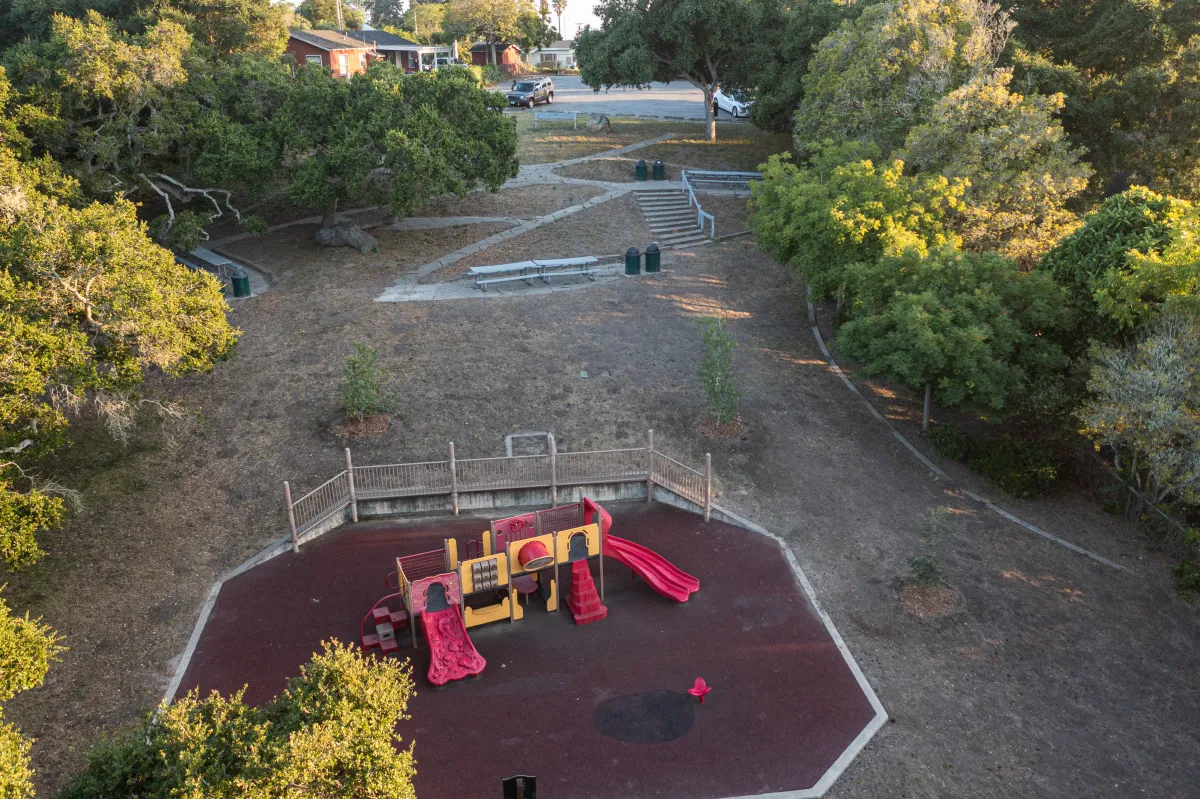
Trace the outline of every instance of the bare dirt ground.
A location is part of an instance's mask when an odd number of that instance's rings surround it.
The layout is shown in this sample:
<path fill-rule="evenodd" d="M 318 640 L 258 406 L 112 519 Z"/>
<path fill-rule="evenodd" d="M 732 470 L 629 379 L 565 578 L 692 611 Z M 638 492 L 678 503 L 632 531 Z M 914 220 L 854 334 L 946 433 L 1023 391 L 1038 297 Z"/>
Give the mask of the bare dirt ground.
<path fill-rule="evenodd" d="M 634 182 L 636 159 L 608 158 L 598 158 L 587 161 L 562 167 L 554 170 L 555 174 L 567 177 L 627 183 Z"/>
<path fill-rule="evenodd" d="M 447 281 L 459 279 L 470 266 L 508 263 L 534 258 L 564 258 L 591 255 L 597 256 L 621 254 L 633 245 L 642 251 L 653 239 L 634 196 L 626 195 L 545 225 L 466 257 L 454 264 L 429 275 L 429 281 Z"/>
<path fill-rule="evenodd" d="M 724 235 L 749 230 L 747 198 L 727 195 L 711 195 L 705 194 L 698 196 L 704 211 L 714 215 L 718 235 Z"/>
<path fill-rule="evenodd" d="M 576 184 L 526 186 L 521 188 L 502 189 L 496 192 L 475 192 L 461 198 L 450 196 L 432 202 L 414 215 L 424 217 L 488 216 L 526 219 L 551 213 L 559 209 L 580 203 L 604 193 L 603 187 Z"/>
<path fill-rule="evenodd" d="M 894 722 L 881 731 L 831 790 L 833 797 L 1194 796 L 1200 710 L 1200 619 L 1172 590 L 1168 560 L 1128 525 L 1067 484 L 1041 499 L 1004 504 L 1037 525 L 1128 565 L 1135 573 L 1115 571 L 1031 534 L 964 498 L 954 484 L 941 483 L 916 463 L 827 368 L 810 334 L 800 281 L 745 240 L 667 253 L 664 273 L 551 295 L 433 303 L 374 303 L 378 290 L 413 268 L 487 234 L 475 227 L 383 236 L 378 254 L 320 250 L 303 226 L 237 244 L 280 278 L 270 293 L 234 305 L 231 319 L 245 331 L 236 355 L 207 375 L 148 385 L 169 391 L 197 413 L 170 445 L 147 428 L 125 449 L 86 426 L 56 479 L 83 491 L 85 508 L 63 531 L 45 536 L 49 556 L 29 573 L 6 577 L 12 604 L 45 616 L 71 647 L 41 689 L 20 695 L 5 708 L 13 721 L 39 739 L 33 750 L 42 791 L 53 790 L 100 736 L 132 722 L 158 701 L 214 578 L 285 532 L 282 480 L 308 491 L 342 468 L 337 382 L 354 340 L 377 347 L 399 407 L 386 434 L 354 442 L 355 461 L 362 465 L 440 459 L 453 439 L 460 457 L 502 455 L 504 434 L 551 429 L 566 450 L 640 445 L 651 427 L 659 447 L 688 464 L 711 452 L 721 501 L 785 537 Z M 698 423 L 703 399 L 695 376 L 702 356 L 698 318 L 721 316 L 739 343 L 735 362 L 746 432 L 732 439 L 706 437 Z M 962 595 L 961 609 L 940 618 L 917 619 L 897 601 L 928 510 L 954 508 L 959 531 L 945 545 L 944 580 Z M 486 256 L 495 262 L 531 256 L 549 243 L 571 245 L 561 229 L 546 242 Z M 881 389 L 870 394 L 882 412 L 902 418 L 909 409 Z"/>

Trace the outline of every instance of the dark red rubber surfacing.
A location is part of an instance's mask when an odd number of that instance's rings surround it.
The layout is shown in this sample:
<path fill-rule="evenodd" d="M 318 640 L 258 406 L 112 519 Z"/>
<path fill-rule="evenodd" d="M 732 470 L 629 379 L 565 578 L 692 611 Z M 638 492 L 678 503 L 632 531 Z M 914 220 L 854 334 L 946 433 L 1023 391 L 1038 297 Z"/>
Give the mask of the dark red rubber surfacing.
<path fill-rule="evenodd" d="M 800 588 L 776 541 L 658 504 L 610 505 L 614 534 L 651 549 L 698 579 L 702 588 L 682 604 L 658 595 L 626 568 L 606 558 L 604 582 L 608 618 L 577 627 L 569 610 L 548 614 L 535 596 L 520 623 L 502 622 L 471 628 L 470 637 L 488 667 L 478 679 L 454 682 L 435 692 L 424 679 L 431 659 L 427 645 L 413 653 L 407 629 L 398 634 L 401 657 L 412 657 L 417 694 L 408 707 L 412 717 L 396 730 L 404 742 L 416 740 L 417 793 L 422 799 L 495 798 L 503 776 L 536 774 L 546 799 L 631 796 L 701 799 L 811 788 L 875 715 L 838 648 Z M 445 537 L 477 538 L 486 518 L 441 518 L 373 522 L 331 533 L 306 546 L 299 555 L 282 555 L 225 583 L 184 677 L 181 693 L 193 687 L 227 693 L 248 685 L 247 701 L 262 702 L 277 694 L 327 637 L 356 642 L 360 617 L 385 590 L 382 581 L 397 556 L 437 548 Z M 701 675 L 712 689 L 689 723 L 677 702 Z M 559 574 L 562 598 L 571 579 L 566 565 Z M 593 579 L 601 585 L 597 562 L 592 560 Z"/>

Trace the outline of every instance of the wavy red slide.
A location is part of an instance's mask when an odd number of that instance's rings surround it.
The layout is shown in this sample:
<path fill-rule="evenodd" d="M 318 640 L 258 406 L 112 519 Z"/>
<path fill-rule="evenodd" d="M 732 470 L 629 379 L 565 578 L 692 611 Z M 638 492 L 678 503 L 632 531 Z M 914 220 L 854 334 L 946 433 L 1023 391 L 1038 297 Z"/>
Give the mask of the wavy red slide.
<path fill-rule="evenodd" d="M 422 612 L 420 616 L 427 641 L 431 651 L 431 658 L 427 676 L 430 683 L 440 687 L 451 681 L 480 674 L 486 666 L 486 661 L 477 651 L 467 632 L 458 606 L 454 605 L 435 612 Z"/>
<path fill-rule="evenodd" d="M 652 550 L 628 540 L 616 536 L 608 535 L 604 538 L 604 554 L 630 568 L 658 593 L 680 602 L 687 601 L 691 593 L 699 590 L 699 582 L 697 578 L 683 571 Z"/>

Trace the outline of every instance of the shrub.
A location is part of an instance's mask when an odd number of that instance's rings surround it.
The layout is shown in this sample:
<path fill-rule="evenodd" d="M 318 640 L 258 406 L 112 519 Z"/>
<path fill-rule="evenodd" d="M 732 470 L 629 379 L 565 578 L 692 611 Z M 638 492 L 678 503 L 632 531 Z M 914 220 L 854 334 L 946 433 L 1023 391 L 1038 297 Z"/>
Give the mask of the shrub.
<path fill-rule="evenodd" d="M 1176 578 L 1176 592 L 1186 598 L 1194 598 L 1200 595 L 1200 564 L 1195 561 L 1185 560 L 1173 565 L 1172 571 Z"/>
<path fill-rule="evenodd" d="M 348 418 L 353 417 L 360 421 L 366 416 L 382 413 L 391 408 L 391 398 L 383 389 L 384 375 L 377 364 L 377 353 L 375 349 L 355 341 L 353 354 L 346 359 L 341 387 L 341 403 Z"/>
<path fill-rule="evenodd" d="M 967 459 L 970 449 L 970 440 L 968 436 L 953 425 L 947 424 L 937 424 L 932 426 L 927 436 L 928 440 L 938 454 L 951 460 L 962 461 Z"/>
<path fill-rule="evenodd" d="M 941 543 L 955 532 L 954 527 L 946 520 L 950 512 L 948 508 L 943 507 L 931 510 L 923 520 L 921 538 L 922 542 L 917 554 L 908 561 L 913 581 L 925 585 L 938 585 L 942 579 L 942 573 L 940 567 L 940 553 Z"/>
<path fill-rule="evenodd" d="M 1033 498 L 1045 492 L 1055 481 L 1057 472 L 1052 450 L 1046 446 L 1006 436 L 1002 438 L 976 443 L 971 449 L 968 461 L 970 467 L 986 477 L 1011 496 L 1019 498 Z"/>
<path fill-rule="evenodd" d="M 816 297 L 834 297 L 845 283 L 847 267 L 855 263 L 875 263 L 883 256 L 898 256 L 910 249 L 923 255 L 932 248 L 959 244 L 957 236 L 947 231 L 944 222 L 958 206 L 967 185 L 963 180 L 951 181 L 941 176 L 907 176 L 902 161 L 880 161 L 878 147 L 854 142 L 840 145 L 827 144 L 814 152 L 811 167 L 802 168 L 792 163 L 788 154 L 772 156 L 762 168 L 763 178 L 751 184 L 751 221 L 759 247 L 770 251 L 776 260 L 799 268 Z"/>
<path fill-rule="evenodd" d="M 497 66 L 493 64 L 486 64 L 479 68 L 484 84 L 489 86 L 502 82 L 506 77 Z"/>
<path fill-rule="evenodd" d="M 322 649 L 277 698 L 261 708 L 245 704 L 242 691 L 226 698 L 215 692 L 200 700 L 197 690 L 171 704 L 161 706 L 156 717 L 130 733 L 102 744 L 91 753 L 87 769 L 72 780 L 60 795 L 64 799 L 101 799 L 250 796 L 267 799 L 315 795 L 327 799 L 413 799 L 413 747 L 397 748 L 396 723 L 408 718 L 406 707 L 413 688 L 410 669 L 396 661 L 363 656 L 356 647 L 333 642 L 322 643 Z"/>
<path fill-rule="evenodd" d="M 705 354 L 699 373 L 699 379 L 707 398 L 706 409 L 715 419 L 718 424 L 729 422 L 736 416 L 740 395 L 735 386 L 732 370 L 733 354 L 737 341 L 724 329 L 720 319 L 709 319 L 704 321 L 704 338 Z"/>

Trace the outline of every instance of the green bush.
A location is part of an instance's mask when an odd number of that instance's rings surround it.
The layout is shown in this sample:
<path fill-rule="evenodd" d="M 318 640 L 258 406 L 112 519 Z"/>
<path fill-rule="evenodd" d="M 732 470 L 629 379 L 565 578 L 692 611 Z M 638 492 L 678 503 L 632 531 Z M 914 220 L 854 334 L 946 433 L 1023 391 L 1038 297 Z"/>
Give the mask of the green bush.
<path fill-rule="evenodd" d="M 479 67 L 484 84 L 489 86 L 502 82 L 506 77 L 497 66 L 493 64 L 487 64 Z"/>
<path fill-rule="evenodd" d="M 942 582 L 942 574 L 940 566 L 941 543 L 955 532 L 954 527 L 946 520 L 950 512 L 948 508 L 943 507 L 930 510 L 923 522 L 921 537 L 922 542 L 917 554 L 909 560 L 909 564 L 913 581 L 925 585 L 936 585 Z"/>
<path fill-rule="evenodd" d="M 384 375 L 377 364 L 377 353 L 375 349 L 355 341 L 353 354 L 346 359 L 341 387 L 341 401 L 347 417 L 361 421 L 364 417 L 385 412 L 391 408 L 391 397 L 383 390 Z"/>
<path fill-rule="evenodd" d="M 970 449 L 970 440 L 968 436 L 953 425 L 947 424 L 937 424 L 932 426 L 927 436 L 928 440 L 938 454 L 951 460 L 962 461 L 967 459 Z"/>
<path fill-rule="evenodd" d="M 413 688 L 411 669 L 395 660 L 363 656 L 357 647 L 326 641 L 322 650 L 288 685 L 284 693 L 263 707 L 248 706 L 241 692 L 225 698 L 215 692 L 201 700 L 196 690 L 171 704 L 161 706 L 157 715 L 135 730 L 102 744 L 92 751 L 87 769 L 69 782 L 59 799 L 167 799 L 171 797 L 254 797 L 261 799 L 320 797 L 327 799 L 414 799 L 412 780 L 415 770 L 412 746 L 399 749 L 395 726 L 408 717 L 406 707 Z"/>
<path fill-rule="evenodd" d="M 980 442 L 972 446 L 968 459 L 970 467 L 989 479 L 1011 496 L 1019 498 L 1033 498 L 1045 492 L 1055 482 L 1057 471 L 1052 450 L 1046 446 L 1007 437 Z"/>
<path fill-rule="evenodd" d="M 704 336 L 705 354 L 698 376 L 707 398 L 706 408 L 718 425 L 730 422 L 736 415 L 740 394 L 736 388 L 732 370 L 733 353 L 736 347 L 736 341 L 730 333 L 724 329 L 720 319 L 706 319 L 704 323 Z"/>
<path fill-rule="evenodd" d="M 1173 565 L 1172 570 L 1176 578 L 1176 591 L 1182 596 L 1190 599 L 1200 596 L 1200 562 L 1185 560 Z"/>

